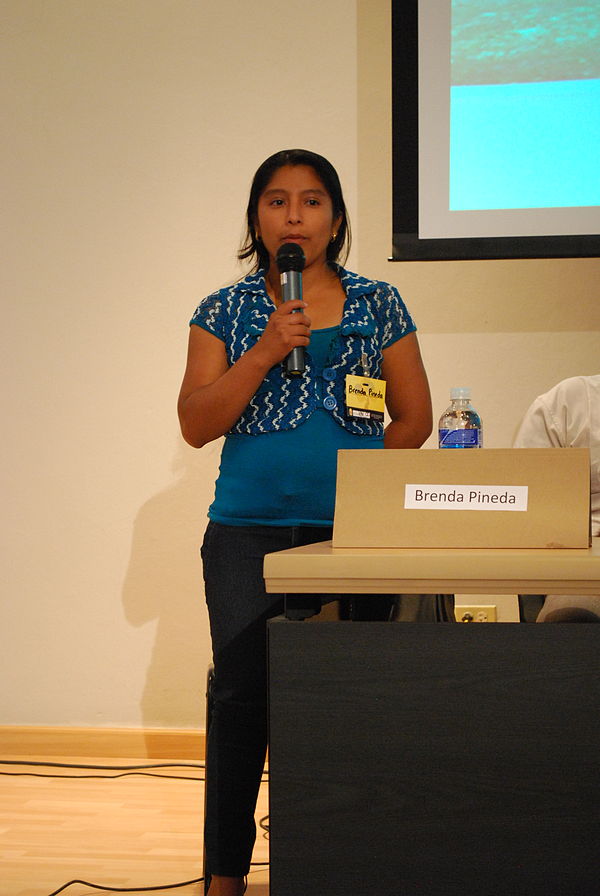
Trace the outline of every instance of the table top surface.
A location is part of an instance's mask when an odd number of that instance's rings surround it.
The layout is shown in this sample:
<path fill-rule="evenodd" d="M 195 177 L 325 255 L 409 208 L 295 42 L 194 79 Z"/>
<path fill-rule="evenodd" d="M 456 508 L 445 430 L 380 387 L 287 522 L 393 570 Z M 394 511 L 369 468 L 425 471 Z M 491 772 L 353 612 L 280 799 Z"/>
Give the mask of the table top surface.
<path fill-rule="evenodd" d="M 535 593 L 600 594 L 600 538 L 594 538 L 589 549 L 513 549 L 357 548 L 349 549 L 333 547 L 331 540 L 266 555 L 264 563 L 264 574 L 268 592 L 281 593 L 377 593 L 413 592 L 432 593 Z"/>

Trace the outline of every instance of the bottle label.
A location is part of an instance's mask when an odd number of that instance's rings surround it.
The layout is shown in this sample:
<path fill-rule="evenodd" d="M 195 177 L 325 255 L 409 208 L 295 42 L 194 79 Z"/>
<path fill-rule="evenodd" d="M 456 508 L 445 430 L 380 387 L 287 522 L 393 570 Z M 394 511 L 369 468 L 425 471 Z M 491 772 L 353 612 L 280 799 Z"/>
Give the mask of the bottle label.
<path fill-rule="evenodd" d="M 473 428 L 466 428 L 468 429 L 439 430 L 439 448 L 477 448 L 482 447 L 481 429 Z"/>

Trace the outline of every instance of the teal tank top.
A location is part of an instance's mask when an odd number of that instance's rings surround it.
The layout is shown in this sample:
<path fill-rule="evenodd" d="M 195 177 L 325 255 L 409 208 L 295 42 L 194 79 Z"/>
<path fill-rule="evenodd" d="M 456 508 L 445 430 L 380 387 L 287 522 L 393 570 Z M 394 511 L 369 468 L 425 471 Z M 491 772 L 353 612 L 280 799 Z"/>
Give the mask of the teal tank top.
<path fill-rule="evenodd" d="M 255 435 L 228 433 L 223 447 L 214 500 L 209 509 L 209 518 L 220 523 L 230 525 L 307 526 L 332 525 L 334 512 L 337 456 L 338 449 L 383 449 L 383 437 L 354 434 L 345 429 L 322 407 L 317 407 L 306 421 L 296 428 Z M 308 350 L 319 373 L 319 382 L 333 339 L 339 331 L 339 326 L 312 331 Z"/>

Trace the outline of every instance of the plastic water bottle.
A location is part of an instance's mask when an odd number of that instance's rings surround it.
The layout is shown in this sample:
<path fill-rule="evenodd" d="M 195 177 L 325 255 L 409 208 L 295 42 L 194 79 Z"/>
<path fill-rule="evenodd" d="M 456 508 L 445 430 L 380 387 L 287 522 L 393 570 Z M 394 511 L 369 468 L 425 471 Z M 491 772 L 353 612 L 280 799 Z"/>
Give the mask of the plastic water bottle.
<path fill-rule="evenodd" d="M 483 448 L 483 435 L 481 418 L 470 403 L 470 388 L 451 388 L 451 404 L 442 415 L 438 423 L 439 435 L 439 448 Z"/>

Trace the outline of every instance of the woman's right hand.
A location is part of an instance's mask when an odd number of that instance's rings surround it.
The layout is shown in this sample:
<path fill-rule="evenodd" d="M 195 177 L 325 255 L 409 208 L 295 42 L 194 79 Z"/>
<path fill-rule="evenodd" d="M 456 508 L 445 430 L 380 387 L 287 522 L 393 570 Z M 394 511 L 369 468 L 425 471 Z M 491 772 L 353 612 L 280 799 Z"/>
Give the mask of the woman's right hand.
<path fill-rule="evenodd" d="M 294 347 L 309 345 L 310 320 L 304 313 L 305 303 L 299 300 L 292 300 L 280 305 L 270 316 L 264 331 L 254 345 L 229 367 L 224 343 L 211 333 L 197 326 L 190 327 L 187 363 L 178 401 L 178 410 L 183 437 L 191 445 L 199 447 L 226 433 L 240 416 L 271 368 L 282 361 Z"/>
<path fill-rule="evenodd" d="M 303 301 L 295 299 L 287 302 L 282 302 L 270 316 L 266 327 L 255 346 L 254 350 L 264 356 L 270 368 L 281 361 L 296 347 L 300 346 L 307 347 L 310 341 L 310 318 L 303 312 L 307 305 Z"/>

